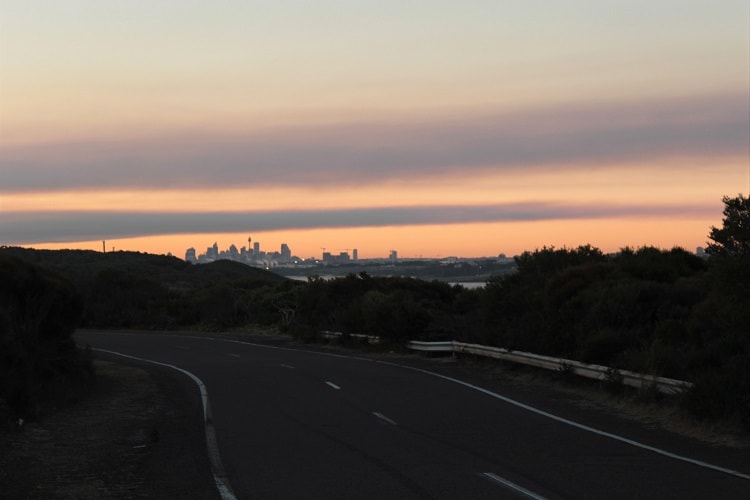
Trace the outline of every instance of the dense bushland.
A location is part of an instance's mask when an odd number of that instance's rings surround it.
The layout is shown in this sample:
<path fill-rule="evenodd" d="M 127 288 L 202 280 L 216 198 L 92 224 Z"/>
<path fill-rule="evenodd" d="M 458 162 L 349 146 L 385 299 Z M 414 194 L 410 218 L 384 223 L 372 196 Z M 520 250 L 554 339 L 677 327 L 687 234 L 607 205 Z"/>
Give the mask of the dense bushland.
<path fill-rule="evenodd" d="M 375 335 L 392 344 L 402 344 L 408 340 L 459 340 L 567 358 L 691 381 L 695 384 L 684 402 L 697 415 L 714 418 L 733 415 L 750 422 L 750 302 L 746 282 L 736 283 L 742 271 L 747 279 L 747 261 L 702 259 L 681 249 L 662 250 L 651 247 L 624 249 L 616 255 L 606 255 L 589 245 L 573 249 L 545 248 L 516 257 L 517 272 L 490 279 L 484 289 L 470 290 L 440 282 L 427 282 L 406 278 L 375 278 L 362 273 L 328 281 L 313 279 L 304 287 L 297 289 L 296 315 L 289 331 L 308 339 L 325 330 Z"/>
<path fill-rule="evenodd" d="M 45 252 L 11 248 L 0 248 L 0 255 L 10 255 L 54 269 L 71 280 L 83 300 L 82 326 L 108 328 L 170 329 L 175 328 L 228 329 L 254 325 L 275 325 L 302 339 L 313 340 L 326 330 L 379 336 L 392 347 L 402 345 L 408 340 L 460 340 L 550 355 L 690 381 L 694 385 L 682 401 L 696 415 L 708 418 L 736 418 L 750 425 L 750 240 L 750 199 L 725 197 L 724 226 L 710 231 L 709 259 L 700 258 L 681 249 L 627 248 L 609 256 L 589 244 L 572 249 L 544 248 L 515 257 L 516 272 L 490 278 L 483 289 L 471 290 L 437 281 L 429 282 L 411 278 L 374 277 L 362 272 L 331 280 L 311 277 L 307 283 L 292 281 L 262 270 L 227 261 L 194 266 L 175 258 L 124 252 L 106 254 L 76 251 Z M 3 325 L 10 324 L 7 307 L 2 310 Z M 75 322 L 71 316 L 62 331 L 69 332 Z M 22 280 L 14 274 L 9 282 Z M 26 318 L 33 323 L 34 313 Z"/>
<path fill-rule="evenodd" d="M 81 296 L 83 308 L 80 326 L 94 328 L 133 329 L 172 329 L 191 328 L 213 330 L 243 327 L 248 324 L 277 324 L 280 317 L 278 304 L 284 303 L 286 296 L 296 283 L 269 272 L 229 261 L 222 261 L 196 266 L 176 258 L 132 252 L 119 252 L 105 253 L 75 250 L 47 251 L 8 247 L 0 249 L 0 255 L 8 255 L 50 268 L 64 276 L 71 282 Z"/>
<path fill-rule="evenodd" d="M 33 264 L 16 259 L 0 256 L 0 414 L 9 418 L 32 418 L 49 408 L 64 404 L 80 395 L 93 380 L 93 372 L 90 356 L 76 347 L 72 335 L 79 322 L 82 304 L 72 285 L 57 274 Z"/>

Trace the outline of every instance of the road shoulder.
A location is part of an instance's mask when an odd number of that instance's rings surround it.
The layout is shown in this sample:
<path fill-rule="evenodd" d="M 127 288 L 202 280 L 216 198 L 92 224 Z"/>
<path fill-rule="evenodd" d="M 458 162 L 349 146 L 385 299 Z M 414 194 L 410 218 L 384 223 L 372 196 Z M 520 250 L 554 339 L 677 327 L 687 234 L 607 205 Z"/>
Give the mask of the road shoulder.
<path fill-rule="evenodd" d="M 0 429 L 0 489 L 7 498 L 42 499 L 174 498 L 197 499 L 218 498 L 211 476 L 205 448 L 205 438 L 199 394 L 193 383 L 167 371 L 107 360 L 105 356 L 96 356 L 97 382 L 91 393 L 78 403 L 23 426 L 21 430 Z"/>

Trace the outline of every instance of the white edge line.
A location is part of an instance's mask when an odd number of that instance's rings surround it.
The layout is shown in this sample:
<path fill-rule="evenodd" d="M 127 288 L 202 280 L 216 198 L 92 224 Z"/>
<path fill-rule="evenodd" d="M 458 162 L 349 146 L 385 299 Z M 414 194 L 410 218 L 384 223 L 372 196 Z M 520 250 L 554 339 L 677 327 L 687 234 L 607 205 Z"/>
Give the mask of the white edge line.
<path fill-rule="evenodd" d="M 546 498 L 535 493 L 493 473 L 489 472 L 485 472 L 480 474 L 508 488 L 524 495 L 535 500 L 546 500 Z"/>
<path fill-rule="evenodd" d="M 300 349 L 295 349 L 287 347 L 273 346 L 234 340 L 225 341 L 259 347 L 283 350 L 306 352 L 326 356 L 354 359 L 398 367 L 437 377 L 477 391 L 536 414 L 576 428 L 631 445 L 673 459 L 747 480 L 750 480 L 750 474 L 744 473 L 680 455 L 592 427 L 552 414 L 472 384 L 444 375 L 411 366 L 385 361 L 355 356 L 351 356 Z"/>
<path fill-rule="evenodd" d="M 328 381 L 324 382 L 329 386 L 336 390 L 340 390 L 341 388 L 337 385 L 332 382 Z"/>
<path fill-rule="evenodd" d="M 451 377 L 404 365 L 393 364 L 389 362 L 375 361 L 380 363 L 391 364 L 438 377 L 462 385 L 536 414 L 582 430 L 628 444 L 673 459 L 741 478 L 750 481 L 750 475 L 737 471 L 680 455 L 602 430 L 582 424 L 544 411 L 485 389 Z"/>
<path fill-rule="evenodd" d="M 397 426 L 397 423 L 391 419 L 387 417 L 381 413 L 377 412 L 373 412 L 372 414 L 379 419 L 392 425 Z"/>
<path fill-rule="evenodd" d="M 207 390 L 204 384 L 197 376 L 186 370 L 173 365 L 133 356 L 117 352 L 102 349 L 92 348 L 92 350 L 167 367 L 178 371 L 188 376 L 198 385 L 201 395 L 208 453 L 212 469 L 214 480 L 222 500 L 237 500 L 230 485 L 219 454 L 215 430 L 211 416 Z"/>
<path fill-rule="evenodd" d="M 680 461 L 740 478 L 750 481 L 750 474 L 744 473 L 680 455 L 601 430 L 561 417 L 552 414 L 488 390 L 451 377 L 411 366 L 356 356 L 352 356 L 301 349 L 268 345 L 228 339 L 218 339 L 210 337 L 192 336 L 185 337 L 207 340 L 221 341 L 264 348 L 297 352 L 303 352 L 325 356 L 352 359 L 393 366 L 410 370 L 433 376 L 462 385 L 536 414 L 582 430 L 606 437 Z M 114 332 L 125 335 L 143 335 L 124 332 Z"/>

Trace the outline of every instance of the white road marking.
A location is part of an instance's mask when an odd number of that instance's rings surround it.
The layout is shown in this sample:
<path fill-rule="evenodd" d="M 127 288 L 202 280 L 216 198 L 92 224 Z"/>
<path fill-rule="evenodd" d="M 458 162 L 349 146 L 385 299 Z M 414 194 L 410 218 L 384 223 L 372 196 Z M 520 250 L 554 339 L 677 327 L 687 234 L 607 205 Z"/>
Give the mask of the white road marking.
<path fill-rule="evenodd" d="M 240 358 L 240 355 L 234 354 L 227 354 L 231 357 Z"/>
<path fill-rule="evenodd" d="M 331 387 L 336 390 L 340 390 L 340 387 L 333 383 L 329 381 L 324 382 Z"/>
<path fill-rule="evenodd" d="M 618 441 L 673 459 L 747 480 L 750 480 L 750 474 L 737 471 L 680 455 L 589 426 L 552 414 L 488 390 L 451 377 L 410 366 L 391 362 L 356 356 L 352 356 L 279 346 L 261 344 L 243 341 L 196 336 L 185 336 L 190 338 L 240 344 L 260 348 L 296 352 L 303 352 L 316 355 L 355 360 L 393 366 L 418 372 L 453 382 L 539 415 L 576 428 Z M 143 335 L 136 333 L 118 333 L 120 335 Z M 173 337 L 177 335 L 161 334 L 161 336 L 169 336 Z"/>
<path fill-rule="evenodd" d="M 501 485 L 534 500 L 546 500 L 546 498 L 533 492 L 514 483 L 493 473 L 489 472 L 480 473 L 480 475 L 500 484 Z"/>
<path fill-rule="evenodd" d="M 372 414 L 379 419 L 387 423 L 395 426 L 398 425 L 396 422 L 382 414 L 382 413 L 377 412 L 373 412 Z"/>
<path fill-rule="evenodd" d="M 285 364 L 280 364 L 281 367 L 289 369 L 295 369 L 295 367 L 291 365 Z"/>
<path fill-rule="evenodd" d="M 211 465 L 216 486 L 222 500 L 237 500 L 230 485 L 219 454 L 215 430 L 210 409 L 207 390 L 203 382 L 196 376 L 190 372 L 174 365 L 128 355 L 117 352 L 93 348 L 94 351 L 107 353 L 127 358 L 150 363 L 174 369 L 186 375 L 194 381 L 198 386 L 200 391 L 202 402 L 209 460 Z"/>

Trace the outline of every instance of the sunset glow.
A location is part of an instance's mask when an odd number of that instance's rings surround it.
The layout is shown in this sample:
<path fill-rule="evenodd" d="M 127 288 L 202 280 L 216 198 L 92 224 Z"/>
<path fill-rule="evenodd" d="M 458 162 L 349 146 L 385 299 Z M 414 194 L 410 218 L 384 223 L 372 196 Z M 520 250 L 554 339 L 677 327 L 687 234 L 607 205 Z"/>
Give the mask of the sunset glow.
<path fill-rule="evenodd" d="M 183 256 L 187 247 L 246 245 L 248 235 L 271 252 L 286 242 L 297 257 L 319 257 L 323 248 L 336 252 L 357 248 L 360 258 L 386 257 L 393 248 L 403 257 L 511 255 L 541 247 L 591 244 L 610 252 L 626 246 L 704 247 L 710 227 L 721 223 L 722 197 L 750 191 L 750 6 L 746 1 L 704 2 L 571 2 L 540 7 L 534 2 L 342 2 L 126 2 L 79 0 L 65 3 L 11 0 L 0 4 L 0 245 L 73 248 L 133 250 Z"/>

